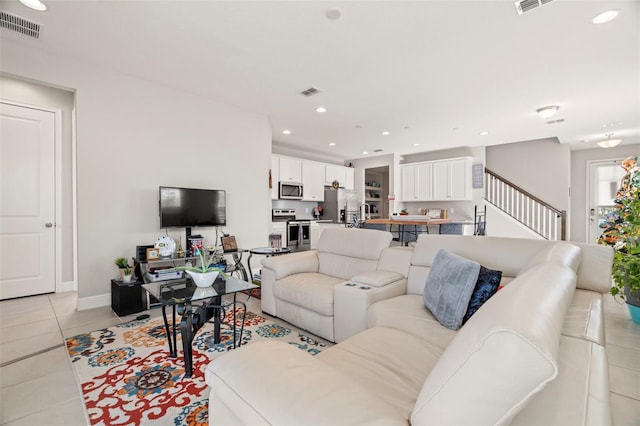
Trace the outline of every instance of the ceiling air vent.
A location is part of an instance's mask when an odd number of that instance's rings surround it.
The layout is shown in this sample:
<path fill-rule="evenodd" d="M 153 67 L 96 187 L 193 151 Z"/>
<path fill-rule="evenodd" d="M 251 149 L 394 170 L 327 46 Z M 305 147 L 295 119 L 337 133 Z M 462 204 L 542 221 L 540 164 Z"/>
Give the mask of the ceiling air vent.
<path fill-rule="evenodd" d="M 559 119 L 555 120 L 547 121 L 546 124 L 557 124 L 565 122 L 565 119 Z"/>
<path fill-rule="evenodd" d="M 2 28 L 14 31 L 33 38 L 38 39 L 40 34 L 40 24 L 33 22 L 12 14 L 0 10 L 0 28 Z"/>
<path fill-rule="evenodd" d="M 375 153 L 381 152 L 384 150 L 382 149 L 376 149 L 372 151 L 375 152 L 377 152 Z"/>
<path fill-rule="evenodd" d="M 308 96 L 312 96 L 321 92 L 319 89 L 312 87 L 310 88 L 305 90 L 301 92 L 300 93 L 305 96 L 310 97 Z"/>
<path fill-rule="evenodd" d="M 514 2 L 515 7 L 519 15 L 523 14 L 539 7 L 554 0 L 519 0 Z"/>

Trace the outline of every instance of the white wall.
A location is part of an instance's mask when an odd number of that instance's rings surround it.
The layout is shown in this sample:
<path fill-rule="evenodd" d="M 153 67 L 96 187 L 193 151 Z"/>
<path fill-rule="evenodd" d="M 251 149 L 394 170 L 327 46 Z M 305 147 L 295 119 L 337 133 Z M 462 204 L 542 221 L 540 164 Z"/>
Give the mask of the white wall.
<path fill-rule="evenodd" d="M 523 142 L 490 146 L 486 148 L 486 167 L 499 175 L 531 193 L 552 206 L 561 210 L 569 210 L 570 166 L 570 149 L 568 145 L 558 143 L 553 138 Z"/>
<path fill-rule="evenodd" d="M 640 155 L 640 143 L 626 145 L 620 145 L 616 147 L 604 149 L 600 148 L 585 150 L 572 151 L 571 156 L 571 178 L 572 186 L 571 209 L 570 213 L 572 226 L 570 230 L 570 241 L 587 242 L 588 237 L 587 226 L 587 212 L 588 208 L 587 204 L 588 200 L 587 193 L 588 189 L 587 182 L 587 162 L 597 160 L 622 159 L 632 156 L 636 156 Z"/>
<path fill-rule="evenodd" d="M 224 231 L 236 236 L 240 247 L 265 246 L 268 237 L 271 199 L 268 185 L 271 151 L 271 134 L 267 117 L 245 111 L 195 94 L 178 91 L 171 88 L 31 49 L 12 41 L 3 40 L 0 62 L 3 72 L 76 91 L 76 115 L 78 227 L 78 268 L 79 308 L 110 304 L 110 279 L 115 276 L 114 258 L 120 256 L 133 257 L 136 245 L 151 244 L 164 232 L 159 229 L 158 206 L 158 185 L 167 185 L 223 189 L 227 191 L 227 210 L 228 224 Z M 215 236 L 212 229 L 193 229 L 210 241 Z M 169 232 L 174 237 L 185 236 L 182 232 Z"/>

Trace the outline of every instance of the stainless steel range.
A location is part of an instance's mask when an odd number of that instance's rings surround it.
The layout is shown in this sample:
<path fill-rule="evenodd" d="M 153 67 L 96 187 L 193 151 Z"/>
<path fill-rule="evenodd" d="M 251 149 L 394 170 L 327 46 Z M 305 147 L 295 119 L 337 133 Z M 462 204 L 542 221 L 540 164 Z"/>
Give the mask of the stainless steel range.
<path fill-rule="evenodd" d="M 287 239 L 286 243 L 288 248 L 292 251 L 302 251 L 310 249 L 310 220 L 299 220 L 295 219 L 296 215 L 295 209 L 272 209 L 272 222 L 287 222 Z"/>
<path fill-rule="evenodd" d="M 292 251 L 302 251 L 310 249 L 310 220 L 289 220 L 287 223 L 287 247 Z"/>

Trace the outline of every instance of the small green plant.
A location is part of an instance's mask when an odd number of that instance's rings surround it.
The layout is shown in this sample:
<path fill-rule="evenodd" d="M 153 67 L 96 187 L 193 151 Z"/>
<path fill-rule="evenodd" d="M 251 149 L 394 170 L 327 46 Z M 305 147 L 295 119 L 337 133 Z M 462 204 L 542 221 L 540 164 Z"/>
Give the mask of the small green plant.
<path fill-rule="evenodd" d="M 610 212 L 604 225 L 604 230 L 598 241 L 601 244 L 612 246 L 614 250 L 614 256 L 612 268 L 613 285 L 610 290 L 611 294 L 626 301 L 625 292 L 632 294 L 636 297 L 640 297 L 640 157 L 629 157 L 621 163 L 627 174 L 622 178 L 621 185 L 616 195 L 614 210 Z"/>
<path fill-rule="evenodd" d="M 114 260 L 114 264 L 118 266 L 120 269 L 129 268 L 128 262 L 126 258 L 122 257 L 119 257 Z"/>
<path fill-rule="evenodd" d="M 132 273 L 132 268 L 128 266 L 125 267 L 121 269 L 123 269 L 123 273 L 126 277 L 126 275 L 131 275 Z"/>

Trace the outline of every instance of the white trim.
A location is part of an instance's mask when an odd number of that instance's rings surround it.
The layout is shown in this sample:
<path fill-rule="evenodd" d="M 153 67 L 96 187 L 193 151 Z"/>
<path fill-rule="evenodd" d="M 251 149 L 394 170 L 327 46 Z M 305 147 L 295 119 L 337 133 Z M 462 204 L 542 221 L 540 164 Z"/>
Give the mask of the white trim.
<path fill-rule="evenodd" d="M 78 261 L 78 229 L 77 206 L 77 145 L 76 122 L 76 106 L 77 92 L 74 92 L 74 99 L 71 116 L 71 169 L 72 187 L 71 191 L 72 199 L 72 251 L 73 265 L 74 291 L 78 291 L 79 284 L 78 273 L 79 268 Z"/>
<path fill-rule="evenodd" d="M 77 297 L 76 308 L 79 311 L 86 310 L 111 305 L 111 293 L 98 295 L 81 298 Z"/>
<path fill-rule="evenodd" d="M 60 291 L 58 292 L 65 292 L 76 291 L 76 282 L 77 281 L 74 280 L 70 281 L 62 282 L 60 286 Z"/>
<path fill-rule="evenodd" d="M 595 242 L 591 240 L 591 229 L 589 211 L 590 210 L 593 193 L 591 185 L 592 178 L 591 174 L 592 170 L 592 165 L 599 163 L 603 165 L 616 165 L 611 163 L 619 162 L 617 163 L 621 164 L 624 159 L 624 157 L 620 158 L 601 159 L 593 160 L 588 160 L 586 163 L 586 197 L 585 214 L 585 228 L 586 226 L 585 241 L 589 243 L 595 244 Z"/>

